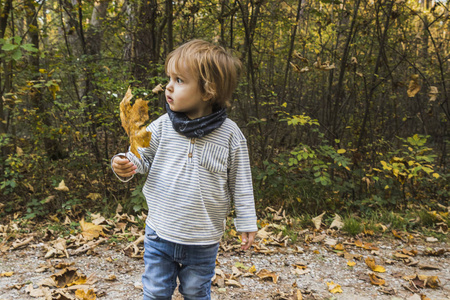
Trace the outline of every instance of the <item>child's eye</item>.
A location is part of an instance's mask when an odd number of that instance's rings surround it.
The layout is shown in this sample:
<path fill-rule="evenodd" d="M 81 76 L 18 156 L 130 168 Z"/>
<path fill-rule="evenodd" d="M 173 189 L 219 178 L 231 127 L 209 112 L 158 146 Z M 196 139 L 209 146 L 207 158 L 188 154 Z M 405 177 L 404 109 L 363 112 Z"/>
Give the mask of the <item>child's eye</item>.
<path fill-rule="evenodd" d="M 183 83 L 183 80 L 179 78 L 177 78 L 176 81 L 178 83 Z"/>

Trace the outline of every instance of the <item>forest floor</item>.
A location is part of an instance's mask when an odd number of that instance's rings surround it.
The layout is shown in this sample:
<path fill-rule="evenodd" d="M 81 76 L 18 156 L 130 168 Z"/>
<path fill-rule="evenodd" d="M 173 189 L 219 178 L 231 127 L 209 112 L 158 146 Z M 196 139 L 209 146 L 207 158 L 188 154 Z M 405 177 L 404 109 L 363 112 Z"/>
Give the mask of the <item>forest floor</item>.
<path fill-rule="evenodd" d="M 417 233 L 394 232 L 394 235 L 366 235 L 350 237 L 332 229 L 304 229 L 298 232 L 295 243 L 281 231 L 277 232 L 278 224 L 268 224 L 260 230 L 253 248 L 247 251 L 240 250 L 239 239 L 231 233 L 227 241 L 222 242 L 217 260 L 216 275 L 213 281 L 212 299 L 382 299 L 433 300 L 450 299 L 450 249 L 448 243 Z M 18 224 L 0 225 L 0 265 L 0 300 L 25 299 L 142 299 L 141 275 L 143 271 L 143 231 L 136 228 L 134 218 L 119 216 L 114 222 L 100 217 L 90 223 L 82 221 L 80 232 L 71 228 L 65 236 L 47 228 L 23 232 Z M 182 299 L 177 290 L 173 299 Z M 111 224 L 109 235 L 105 225 L 98 224 Z M 117 240 L 121 234 L 127 239 Z"/>

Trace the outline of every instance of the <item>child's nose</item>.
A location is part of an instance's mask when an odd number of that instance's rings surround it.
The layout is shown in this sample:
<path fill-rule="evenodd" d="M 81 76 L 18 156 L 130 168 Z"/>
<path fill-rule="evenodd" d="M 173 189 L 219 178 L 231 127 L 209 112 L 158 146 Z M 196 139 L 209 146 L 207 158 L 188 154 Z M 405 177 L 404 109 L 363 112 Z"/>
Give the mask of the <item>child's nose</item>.
<path fill-rule="evenodd" d="M 171 91 L 173 88 L 173 84 L 171 80 L 170 80 L 166 87 L 167 90 Z"/>

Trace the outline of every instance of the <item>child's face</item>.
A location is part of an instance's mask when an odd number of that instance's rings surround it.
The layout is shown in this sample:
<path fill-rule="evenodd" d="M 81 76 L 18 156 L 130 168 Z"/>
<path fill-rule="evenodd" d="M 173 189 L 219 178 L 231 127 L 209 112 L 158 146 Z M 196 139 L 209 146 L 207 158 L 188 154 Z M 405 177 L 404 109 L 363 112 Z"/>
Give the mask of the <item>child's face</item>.
<path fill-rule="evenodd" d="M 209 99 L 202 95 L 198 82 L 198 78 L 194 75 L 185 67 L 180 66 L 177 70 L 167 70 L 167 74 L 169 77 L 169 82 L 165 90 L 166 101 L 169 105 L 171 110 L 175 112 L 183 112 L 191 119 L 193 119 L 208 115 L 212 113 L 212 108 Z"/>

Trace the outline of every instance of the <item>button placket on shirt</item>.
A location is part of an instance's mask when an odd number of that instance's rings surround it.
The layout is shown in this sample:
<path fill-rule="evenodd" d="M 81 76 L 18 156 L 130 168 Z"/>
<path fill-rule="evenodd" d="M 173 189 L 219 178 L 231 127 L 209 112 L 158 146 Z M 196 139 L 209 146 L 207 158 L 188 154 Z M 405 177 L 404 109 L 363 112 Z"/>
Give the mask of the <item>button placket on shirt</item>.
<path fill-rule="evenodd" d="M 193 163 L 193 154 L 195 147 L 195 138 L 191 138 L 190 141 L 188 149 L 188 163 Z"/>

